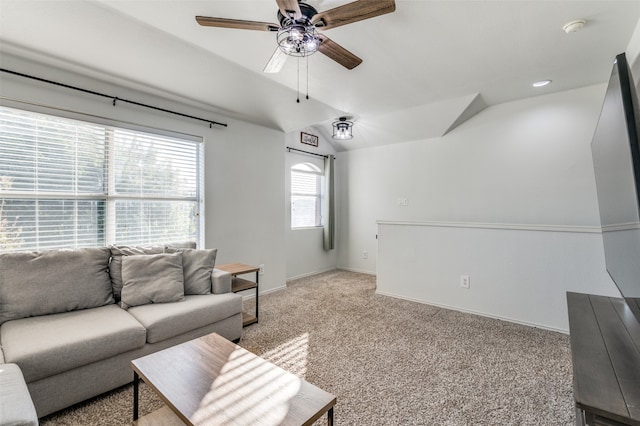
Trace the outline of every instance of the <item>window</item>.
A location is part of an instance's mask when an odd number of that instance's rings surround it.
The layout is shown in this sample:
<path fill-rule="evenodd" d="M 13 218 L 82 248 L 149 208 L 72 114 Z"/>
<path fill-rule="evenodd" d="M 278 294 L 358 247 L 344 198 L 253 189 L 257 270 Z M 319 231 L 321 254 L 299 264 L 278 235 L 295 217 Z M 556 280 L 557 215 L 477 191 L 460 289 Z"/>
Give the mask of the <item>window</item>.
<path fill-rule="evenodd" d="M 321 226 L 321 194 L 322 174 L 320 169 L 315 165 L 308 163 L 295 164 L 291 169 L 291 227 L 296 228 Z"/>
<path fill-rule="evenodd" d="M 200 207 L 202 202 L 201 166 L 202 146 L 201 142 L 67 119 L 2 107 L 0 111 L 0 229 L 0 252 L 100 246 L 111 244 L 151 244 L 188 240 L 199 241 L 201 233 Z"/>

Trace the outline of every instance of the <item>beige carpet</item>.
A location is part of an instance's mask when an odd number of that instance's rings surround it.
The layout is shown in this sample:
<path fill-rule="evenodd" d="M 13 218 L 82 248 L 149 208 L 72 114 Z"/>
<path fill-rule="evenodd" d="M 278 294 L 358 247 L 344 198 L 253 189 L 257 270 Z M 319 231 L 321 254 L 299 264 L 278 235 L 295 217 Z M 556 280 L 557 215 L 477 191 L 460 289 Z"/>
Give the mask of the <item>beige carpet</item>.
<path fill-rule="evenodd" d="M 260 300 L 260 323 L 246 328 L 241 345 L 337 396 L 335 415 L 336 425 L 571 425 L 574 421 L 569 340 L 566 335 L 382 296 L 375 295 L 375 277 L 344 271 L 334 271 L 290 282 L 285 290 L 263 296 Z M 128 386 L 43 419 L 42 425 L 112 425 L 129 423 L 131 416 L 132 386 Z M 147 387 L 143 387 L 141 411 L 150 411 L 162 404 Z"/>

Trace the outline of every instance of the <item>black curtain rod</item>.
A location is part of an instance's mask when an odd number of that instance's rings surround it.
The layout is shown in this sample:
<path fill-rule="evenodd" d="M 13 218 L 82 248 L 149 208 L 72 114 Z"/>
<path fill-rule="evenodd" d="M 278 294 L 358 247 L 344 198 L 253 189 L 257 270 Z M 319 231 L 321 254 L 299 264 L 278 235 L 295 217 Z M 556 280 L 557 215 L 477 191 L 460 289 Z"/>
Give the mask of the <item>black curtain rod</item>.
<path fill-rule="evenodd" d="M 328 155 L 319 154 L 302 150 L 290 147 L 286 147 L 287 150 L 290 151 L 296 151 L 304 153 L 310 155 L 318 156 L 320 157 L 327 158 L 330 156 Z"/>
<path fill-rule="evenodd" d="M 227 124 L 197 117 L 150 105 L 109 95 L 102 93 L 81 88 L 53 81 L 6 69 L 0 67 L 0 71 L 11 74 L 62 87 L 86 93 L 111 99 L 113 100 L 114 107 L 118 101 L 127 103 L 142 107 L 164 112 L 184 117 L 209 123 L 210 129 L 213 124 L 227 127 Z"/>

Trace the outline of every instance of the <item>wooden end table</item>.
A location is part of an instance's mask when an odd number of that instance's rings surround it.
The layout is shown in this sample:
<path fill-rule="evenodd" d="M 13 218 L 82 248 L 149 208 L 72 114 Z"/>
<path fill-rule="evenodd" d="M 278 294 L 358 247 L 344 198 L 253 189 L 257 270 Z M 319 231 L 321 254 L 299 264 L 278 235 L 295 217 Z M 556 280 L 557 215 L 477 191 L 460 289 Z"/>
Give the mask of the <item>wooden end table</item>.
<path fill-rule="evenodd" d="M 235 293 L 251 289 L 255 289 L 255 315 L 253 315 L 243 312 L 243 327 L 259 322 L 259 267 L 249 265 L 240 263 L 232 263 L 228 264 L 216 265 L 215 268 L 232 274 L 232 292 Z M 237 276 L 247 274 L 255 272 L 255 281 L 247 280 Z"/>
<path fill-rule="evenodd" d="M 134 372 L 134 425 L 172 425 L 176 424 L 197 425 L 311 425 L 327 412 L 328 426 L 333 425 L 333 409 L 336 402 L 335 396 L 280 368 L 233 343 L 215 333 L 131 361 Z M 165 402 L 166 406 L 138 420 L 139 379 L 144 380 Z"/>

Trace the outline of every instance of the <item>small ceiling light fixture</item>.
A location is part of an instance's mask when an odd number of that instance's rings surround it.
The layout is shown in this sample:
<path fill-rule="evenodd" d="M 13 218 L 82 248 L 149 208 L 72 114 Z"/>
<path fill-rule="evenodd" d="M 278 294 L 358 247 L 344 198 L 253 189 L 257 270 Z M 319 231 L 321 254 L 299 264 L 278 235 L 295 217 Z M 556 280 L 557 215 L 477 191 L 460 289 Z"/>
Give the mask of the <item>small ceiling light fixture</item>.
<path fill-rule="evenodd" d="M 553 80 L 540 80 L 542 81 L 538 81 L 532 84 L 532 86 L 537 88 L 542 87 L 549 85 L 552 81 Z"/>
<path fill-rule="evenodd" d="M 338 140 L 349 140 L 353 138 L 352 127 L 353 129 L 353 122 L 347 120 L 347 117 L 340 117 L 338 120 L 332 123 L 333 129 L 333 133 L 332 138 Z"/>
<path fill-rule="evenodd" d="M 578 19 L 580 20 L 575 20 L 567 23 L 562 27 L 564 31 L 568 34 L 579 31 L 583 28 L 586 23 L 586 20 L 582 19 Z"/>

